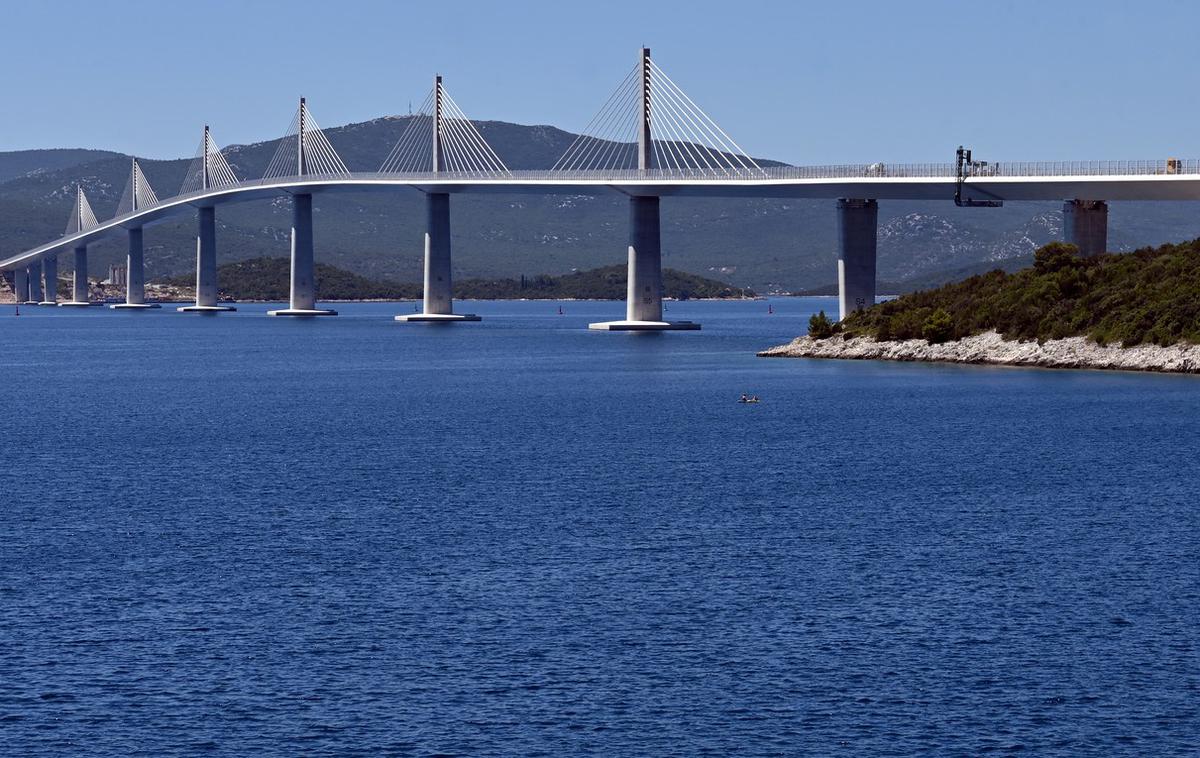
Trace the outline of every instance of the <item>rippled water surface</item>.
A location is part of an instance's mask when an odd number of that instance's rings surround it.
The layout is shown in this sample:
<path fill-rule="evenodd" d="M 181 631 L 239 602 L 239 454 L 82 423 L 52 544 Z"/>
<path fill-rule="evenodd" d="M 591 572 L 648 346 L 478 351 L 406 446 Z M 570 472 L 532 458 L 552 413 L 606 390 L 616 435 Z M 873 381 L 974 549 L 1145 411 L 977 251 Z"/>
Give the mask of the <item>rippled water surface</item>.
<path fill-rule="evenodd" d="M 1200 733 L 1200 471 L 1200 380 L 1195 377 L 755 358 L 752 352 L 800 333 L 808 314 L 832 299 L 761 302 L 672 304 L 670 316 L 703 321 L 705 331 L 652 336 L 586 332 L 587 321 L 621 316 L 617 303 L 508 303 L 469 303 L 485 321 L 444 328 L 393 323 L 411 304 L 346 304 L 334 320 L 267 319 L 258 305 L 218 316 L 26 308 L 18 319 L 0 310 L 0 381 L 7 401 L 0 453 L 0 752 L 16 755 L 575 754 L 615 755 L 802 754 L 1186 754 Z M 762 396 L 757 407 L 734 402 L 743 391 Z"/>

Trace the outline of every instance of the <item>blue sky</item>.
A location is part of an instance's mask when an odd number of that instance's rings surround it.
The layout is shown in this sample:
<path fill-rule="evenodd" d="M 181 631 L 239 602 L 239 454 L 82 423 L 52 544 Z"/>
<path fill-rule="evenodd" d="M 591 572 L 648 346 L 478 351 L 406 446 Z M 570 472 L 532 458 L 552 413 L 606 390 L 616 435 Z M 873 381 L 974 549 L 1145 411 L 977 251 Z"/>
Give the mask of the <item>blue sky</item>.
<path fill-rule="evenodd" d="M 270 139 L 283 132 L 302 93 L 322 126 L 404 112 L 425 94 L 435 71 L 471 117 L 581 128 L 632 64 L 641 45 L 649 45 L 658 64 L 750 153 L 796 163 L 948 160 L 960 142 L 985 159 L 1134 159 L 1200 155 L 1200 103 L 1193 93 L 1200 78 L 1200 48 L 1191 40 L 1200 24 L 1200 2 L 812 2 L 625 2 L 409 2 L 273 0 L 6 2 L 0 31 L 0 150 L 51 147 L 102 147 L 156 158 L 190 156 L 206 120 L 222 144 Z"/>

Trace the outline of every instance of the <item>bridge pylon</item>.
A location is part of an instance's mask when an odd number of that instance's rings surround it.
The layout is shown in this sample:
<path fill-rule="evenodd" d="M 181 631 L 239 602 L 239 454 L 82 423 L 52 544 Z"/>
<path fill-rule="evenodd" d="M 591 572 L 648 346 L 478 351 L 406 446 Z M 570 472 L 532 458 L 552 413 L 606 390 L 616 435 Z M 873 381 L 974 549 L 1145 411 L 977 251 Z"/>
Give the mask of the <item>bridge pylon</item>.
<path fill-rule="evenodd" d="M 88 259 L 86 242 L 74 245 L 74 268 L 72 276 L 72 299 L 67 302 L 59 303 L 59 307 L 86 307 L 90 305 L 90 290 L 87 278 Z M 81 185 L 77 185 L 75 202 L 66 230 L 67 236 L 90 230 L 99 225 Z"/>
<path fill-rule="evenodd" d="M 197 194 L 201 196 L 193 203 L 197 209 L 196 262 L 196 299 L 194 305 L 178 307 L 177 311 L 209 314 L 236 310 L 234 306 L 223 305 L 218 302 L 217 263 L 215 207 L 207 196 L 214 190 L 237 184 L 238 180 L 213 138 L 208 124 L 203 127 L 202 140 L 186 176 L 179 195 Z M 131 236 L 129 241 L 131 254 L 140 255 L 134 249 L 141 250 L 141 238 Z"/>
<path fill-rule="evenodd" d="M 145 303 L 145 287 L 143 237 L 143 230 L 141 224 L 127 227 L 128 243 L 126 265 L 126 302 L 110 305 L 110 309 L 129 310 L 144 310 L 161 308 L 157 303 Z M 130 175 L 125 192 L 118 206 L 117 215 L 132 213 L 157 204 L 159 200 L 143 174 L 138 159 L 132 158 Z"/>
<path fill-rule="evenodd" d="M 453 308 L 451 241 L 450 193 L 426 191 L 426 228 L 424 236 L 424 264 L 422 309 L 420 313 L 397 315 L 394 320 L 401 322 L 426 322 L 435 323 L 476 322 L 482 319 L 474 314 L 455 314 Z M 442 174 L 446 158 L 443 140 L 446 134 L 456 134 L 453 127 L 447 123 L 447 113 L 455 111 L 448 105 L 440 74 L 435 76 L 432 98 L 431 155 L 432 174 Z M 478 135 L 478 131 L 468 122 L 469 131 L 457 133 Z M 490 151 L 485 142 L 483 147 Z"/>
<path fill-rule="evenodd" d="M 282 179 L 292 175 L 302 180 L 311 176 L 338 176 L 349 175 L 349 170 L 312 117 L 306 99 L 302 96 L 294 117 L 264 174 L 263 179 Z M 288 307 L 265 312 L 269 315 L 337 315 L 337 311 L 317 307 L 317 286 L 312 237 L 312 192 L 303 186 L 292 191 L 292 268 L 288 298 Z"/>
<path fill-rule="evenodd" d="M 215 208 L 211 205 L 202 205 L 197 208 L 198 225 L 196 243 L 197 277 L 195 305 L 178 307 L 177 312 L 217 313 L 228 311 L 236 311 L 236 307 L 220 304 L 218 299 L 219 295 L 217 281 Z"/>
<path fill-rule="evenodd" d="M 207 193 L 213 190 L 238 184 L 239 180 L 212 136 L 209 125 L 203 127 L 202 140 L 186 173 L 179 195 L 187 195 L 195 193 Z"/>
<path fill-rule="evenodd" d="M 313 237 L 312 192 L 292 191 L 292 207 L 290 288 L 288 308 L 268 311 L 269 316 L 294 316 L 305 317 L 338 315 L 335 310 L 316 308 L 315 261 Z M 272 172 L 286 171 L 294 166 L 296 176 L 301 178 L 317 175 L 348 175 L 349 171 L 310 115 L 305 98 L 300 96 L 296 115 L 265 176 L 283 176 Z M 294 152 L 294 158 L 288 160 L 285 151 Z"/>
<path fill-rule="evenodd" d="M 625 320 L 591 323 L 589 329 L 601 331 L 639 331 L 698 330 L 701 324 L 689 321 L 667 321 L 663 320 L 661 249 L 661 201 L 658 195 L 630 195 L 626 315 Z M 653 71 L 649 48 L 641 48 L 636 78 L 639 104 L 637 126 L 637 165 L 639 174 L 655 168 L 652 101 Z"/>
<path fill-rule="evenodd" d="M 878 203 L 873 199 L 841 198 L 837 202 L 838 284 L 839 290 L 839 320 L 844 319 L 855 311 L 865 309 L 875 303 L 876 290 Z"/>
<path fill-rule="evenodd" d="M 1082 256 L 1088 257 L 1107 253 L 1108 241 L 1108 204 L 1103 201 L 1073 199 L 1064 202 L 1063 211 L 1065 241 L 1076 246 Z"/>

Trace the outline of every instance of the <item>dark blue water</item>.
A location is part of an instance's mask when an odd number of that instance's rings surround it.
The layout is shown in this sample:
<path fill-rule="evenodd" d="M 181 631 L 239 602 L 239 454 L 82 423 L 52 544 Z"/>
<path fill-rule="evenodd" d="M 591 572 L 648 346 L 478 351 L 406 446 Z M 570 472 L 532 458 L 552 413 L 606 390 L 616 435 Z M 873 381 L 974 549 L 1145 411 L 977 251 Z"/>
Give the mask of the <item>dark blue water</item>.
<path fill-rule="evenodd" d="M 877 363 L 755 359 L 753 352 L 801 332 L 808 313 L 831 299 L 764 302 L 671 304 L 669 316 L 703 321 L 704 332 L 648 336 L 586 332 L 587 321 L 621 317 L 616 303 L 504 303 L 471 303 L 484 322 L 443 328 L 392 323 L 409 305 L 347 305 L 335 320 L 266 319 L 255 305 L 221 316 L 37 309 L 0 313 L 0 384 L 7 400 L 0 454 L 0 752 L 15 755 L 577 754 L 616 755 L 780 754 L 915 755 L 1024 751 L 1041 755 L 1177 755 L 1194 751 L 1200 729 L 1200 471 L 1200 378 Z M 743 391 L 763 397 L 756 407 L 734 402 Z"/>

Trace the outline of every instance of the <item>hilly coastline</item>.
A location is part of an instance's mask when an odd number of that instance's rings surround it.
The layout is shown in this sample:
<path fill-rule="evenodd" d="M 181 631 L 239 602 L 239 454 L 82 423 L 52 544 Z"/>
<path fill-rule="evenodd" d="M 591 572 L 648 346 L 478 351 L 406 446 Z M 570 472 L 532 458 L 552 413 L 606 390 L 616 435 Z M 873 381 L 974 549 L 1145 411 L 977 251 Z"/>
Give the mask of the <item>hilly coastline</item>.
<path fill-rule="evenodd" d="M 589 270 L 573 272 L 562 276 L 542 275 L 492 279 L 474 278 L 454 282 L 454 297 L 462 299 L 575 299 L 622 300 L 626 297 L 627 268 L 621 264 Z M 222 298 L 241 301 L 286 301 L 289 295 L 290 262 L 285 258 L 257 258 L 219 266 L 218 273 Z M 316 286 L 322 300 L 416 300 L 422 297 L 422 284 L 370 278 L 326 264 L 317 264 L 315 272 Z M 675 299 L 725 299 L 754 297 L 755 292 L 731 287 L 727 283 L 666 268 L 663 272 L 664 297 Z M 158 284 L 181 299 L 193 290 L 193 276 L 183 275 L 166 279 Z"/>
<path fill-rule="evenodd" d="M 1145 248 L 1129 253 L 1081 257 L 1073 244 L 1053 243 L 1037 250 L 1032 266 L 1013 273 L 997 270 L 948 285 L 906 295 L 854 313 L 836 325 L 823 312 L 810 320 L 808 335 L 759 354 L 768 357 L 807 357 L 927 361 L 1185 372 L 1200 373 L 1200 239 L 1182 244 Z"/>

